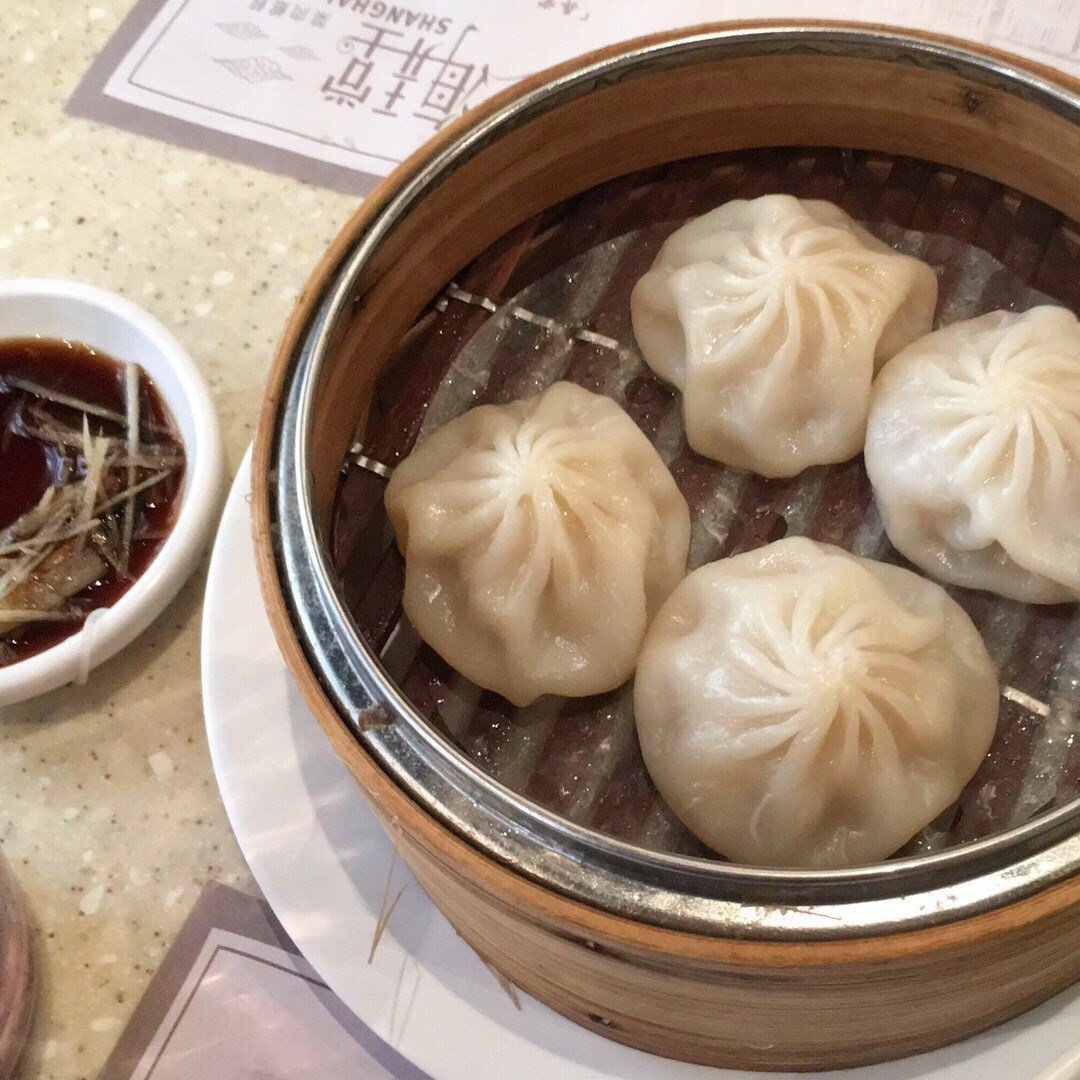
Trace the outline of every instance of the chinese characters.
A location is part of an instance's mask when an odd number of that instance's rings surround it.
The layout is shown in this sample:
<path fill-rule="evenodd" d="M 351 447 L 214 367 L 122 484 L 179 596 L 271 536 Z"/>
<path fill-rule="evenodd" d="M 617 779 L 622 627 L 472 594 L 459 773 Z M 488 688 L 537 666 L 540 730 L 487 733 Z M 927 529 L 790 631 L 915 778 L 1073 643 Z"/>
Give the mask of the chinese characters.
<path fill-rule="evenodd" d="M 432 41 L 421 34 L 411 39 L 403 32 L 365 21 L 363 34 L 346 36 L 339 45 L 339 51 L 349 56 L 340 74 L 328 76 L 321 88 L 324 100 L 353 110 L 367 104 L 374 114 L 395 117 L 408 108 L 414 117 L 429 123 L 437 130 L 466 109 L 473 94 L 490 80 L 488 68 L 461 59 L 461 46 L 477 28 L 472 25 L 466 26 L 451 44 L 438 40 Z"/>

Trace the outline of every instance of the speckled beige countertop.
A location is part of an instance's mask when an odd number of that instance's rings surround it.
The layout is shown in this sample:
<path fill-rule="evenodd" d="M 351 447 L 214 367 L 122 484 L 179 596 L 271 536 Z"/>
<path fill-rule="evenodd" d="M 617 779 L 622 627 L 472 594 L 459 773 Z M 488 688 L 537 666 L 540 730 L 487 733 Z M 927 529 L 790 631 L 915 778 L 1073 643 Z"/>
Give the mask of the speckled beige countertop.
<path fill-rule="evenodd" d="M 37 962 L 43 985 L 34 1033 L 20 1076 L 25 1080 L 66 1080 L 95 1076 L 206 880 L 254 888 L 230 829 L 211 770 L 200 703 L 199 626 L 205 563 L 174 603 L 141 639 L 95 673 L 87 687 L 60 691 L 0 714 L 0 843 L 26 894 L 36 932 Z M 230 473 L 250 442 L 260 391 L 279 334 L 301 282 L 356 201 L 265 173 L 68 117 L 62 108 L 82 74 L 131 6 L 130 0 L 101 0 L 97 6 L 60 0 L 4 5 L 0 32 L 0 276 L 67 275 L 116 291 L 147 308 L 185 345 L 209 381 L 218 404 Z"/>

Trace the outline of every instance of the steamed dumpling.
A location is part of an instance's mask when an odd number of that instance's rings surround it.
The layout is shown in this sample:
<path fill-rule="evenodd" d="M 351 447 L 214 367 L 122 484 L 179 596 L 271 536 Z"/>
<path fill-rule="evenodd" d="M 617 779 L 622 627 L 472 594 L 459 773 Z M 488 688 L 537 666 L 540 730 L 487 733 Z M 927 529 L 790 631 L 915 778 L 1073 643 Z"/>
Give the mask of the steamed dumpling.
<path fill-rule="evenodd" d="M 812 465 L 845 461 L 861 451 L 874 372 L 896 352 L 931 329 L 938 284 L 929 265 L 891 250 L 830 202 L 772 195 L 729 202 L 681 227 L 663 245 L 651 269 L 636 285 L 630 301 L 634 332 L 646 362 L 657 374 L 681 389 L 688 442 L 699 454 L 771 477 L 792 476 Z"/>
<path fill-rule="evenodd" d="M 998 687 L 994 668 L 975 626 L 940 586 L 904 569 L 856 557 L 835 547 L 797 537 L 703 566 L 684 579 L 655 617 L 642 648 L 634 689 L 636 721 L 645 763 L 659 791 L 686 825 L 705 843 L 736 862 L 764 866 L 838 868 L 871 863 L 888 857 L 955 800 L 986 754 L 998 716 Z"/>
<path fill-rule="evenodd" d="M 1043 306 L 1021 314 L 998 312 L 949 326 L 913 344 L 888 364 L 875 386 L 866 447 L 866 465 L 887 533 L 894 546 L 914 563 L 941 580 L 1036 604 L 1080 600 L 1080 322 L 1065 308 Z"/>
<path fill-rule="evenodd" d="M 612 690 L 631 676 L 648 621 L 685 573 L 690 529 L 688 508 L 665 465 L 641 431 L 614 401 L 561 381 L 537 397 L 500 406 L 479 406 L 435 431 L 397 467 L 386 492 L 386 507 L 406 563 L 404 609 L 417 631 L 448 663 L 474 682 L 522 706 L 547 693 L 580 696 Z"/>

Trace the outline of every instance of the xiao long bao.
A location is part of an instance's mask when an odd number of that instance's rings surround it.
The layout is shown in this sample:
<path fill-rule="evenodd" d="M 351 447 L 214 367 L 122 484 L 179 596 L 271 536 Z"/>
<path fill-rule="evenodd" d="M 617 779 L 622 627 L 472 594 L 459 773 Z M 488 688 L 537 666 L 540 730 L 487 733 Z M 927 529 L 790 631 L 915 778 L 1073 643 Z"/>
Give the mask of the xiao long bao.
<path fill-rule="evenodd" d="M 659 791 L 686 825 L 706 844 L 738 863 L 776 867 L 845 868 L 887 858 L 955 800 L 986 754 L 996 727 L 999 704 L 997 675 L 977 630 L 962 609 L 938 585 L 904 569 L 854 556 L 837 548 L 797 537 L 703 566 L 684 579 L 658 613 L 646 636 L 633 689 L 636 721 L 645 763 Z"/>
<path fill-rule="evenodd" d="M 648 621 L 684 575 L 690 532 L 688 507 L 658 454 L 632 420 L 611 400 L 562 381 L 539 396 L 507 404 L 479 406 L 439 428 L 397 467 L 386 492 L 386 507 L 407 564 L 403 608 L 420 636 L 465 677 L 523 707 L 544 693 L 581 696 L 612 690 L 631 676 Z"/>
<path fill-rule="evenodd" d="M 882 364 L 910 342 L 930 331 L 937 295 L 937 280 L 929 265 L 891 250 L 832 203 L 774 195 L 729 202 L 679 228 L 664 244 L 653 265 L 635 287 L 630 301 L 634 332 L 646 362 L 657 374 L 681 389 L 689 446 L 704 456 L 769 477 L 790 477 L 813 465 L 845 461 L 862 450 L 872 379 Z"/>
<path fill-rule="evenodd" d="M 1080 322 L 1065 308 L 1042 306 L 1022 314 L 996 312 L 942 329 L 915 343 L 890 362 L 875 385 L 866 446 L 866 465 L 888 536 L 897 549 L 926 572 L 946 582 L 992 591 L 1008 598 L 1037 604 L 1080 600 Z"/>

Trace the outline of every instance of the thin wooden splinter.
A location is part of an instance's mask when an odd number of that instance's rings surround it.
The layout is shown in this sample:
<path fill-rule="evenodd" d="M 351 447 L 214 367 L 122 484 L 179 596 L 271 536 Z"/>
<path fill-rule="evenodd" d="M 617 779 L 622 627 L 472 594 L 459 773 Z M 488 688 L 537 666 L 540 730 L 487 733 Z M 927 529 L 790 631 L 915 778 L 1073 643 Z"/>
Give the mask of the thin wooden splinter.
<path fill-rule="evenodd" d="M 519 1012 L 522 1008 L 517 987 L 477 950 L 455 926 L 455 934 L 475 953 L 477 957 L 491 973 Z"/>
<path fill-rule="evenodd" d="M 372 963 L 377 949 L 390 918 L 407 887 L 407 883 L 400 888 L 392 901 L 388 903 L 392 879 L 398 858 L 396 819 L 392 826 L 393 854 L 387 874 L 384 891 L 367 961 L 369 965 Z"/>
<path fill-rule="evenodd" d="M 493 974 L 499 985 L 507 995 L 516 1009 L 521 1012 L 522 1007 L 519 995 L 517 989 L 512 982 L 488 961 L 480 957 L 486 968 Z"/>

